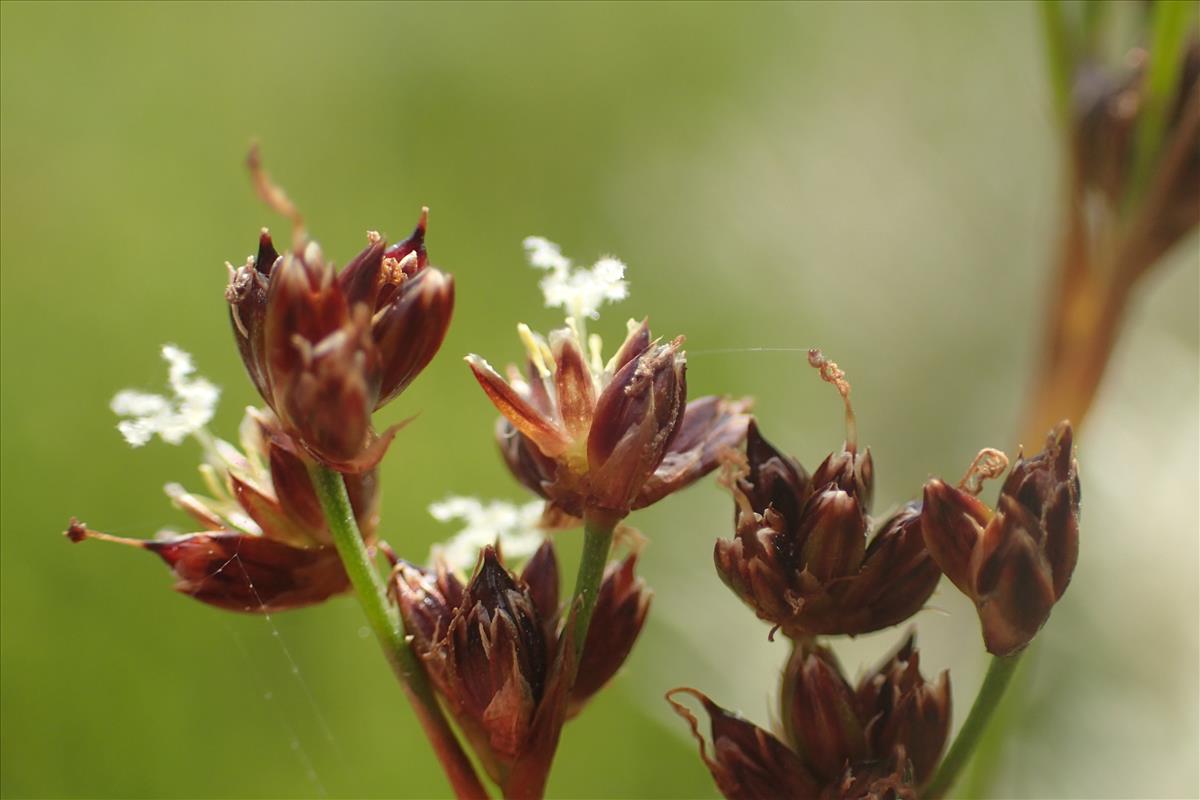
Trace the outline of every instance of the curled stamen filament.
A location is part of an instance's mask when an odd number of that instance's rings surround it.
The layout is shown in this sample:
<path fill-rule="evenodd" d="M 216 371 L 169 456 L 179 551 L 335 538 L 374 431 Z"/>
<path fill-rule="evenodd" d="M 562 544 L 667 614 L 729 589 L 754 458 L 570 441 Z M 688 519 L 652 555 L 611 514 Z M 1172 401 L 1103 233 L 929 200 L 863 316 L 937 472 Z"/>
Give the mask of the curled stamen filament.
<path fill-rule="evenodd" d="M 739 480 L 749 475 L 749 466 L 748 459 L 744 452 L 728 447 L 721 450 L 718 454 L 718 459 L 720 466 L 717 478 L 718 485 L 730 491 L 740 512 L 751 514 L 755 513 L 750 500 L 739 486 Z"/>
<path fill-rule="evenodd" d="M 851 386 L 846 378 L 843 370 L 834 362 L 826 358 L 819 348 L 811 348 L 808 352 L 808 359 L 810 366 L 818 369 L 821 379 L 835 387 L 841 396 L 845 405 L 846 449 L 852 453 L 857 451 L 857 425 L 850 399 Z"/>
<path fill-rule="evenodd" d="M 976 497 L 982 491 L 983 481 L 1001 476 L 1007 469 L 1009 464 L 1008 456 L 1001 450 L 990 448 L 984 448 L 976 456 L 968 467 L 966 472 L 958 485 L 959 489 Z"/>

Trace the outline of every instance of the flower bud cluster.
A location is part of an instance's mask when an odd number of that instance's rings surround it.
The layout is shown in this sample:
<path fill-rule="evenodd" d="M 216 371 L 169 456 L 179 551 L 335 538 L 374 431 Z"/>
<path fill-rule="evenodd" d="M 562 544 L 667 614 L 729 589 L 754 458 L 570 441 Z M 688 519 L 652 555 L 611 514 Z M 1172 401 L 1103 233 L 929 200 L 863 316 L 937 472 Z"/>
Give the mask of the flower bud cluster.
<path fill-rule="evenodd" d="M 869 449 L 858 453 L 853 414 L 848 403 L 849 386 L 834 363 L 835 383 L 846 398 L 848 436 L 841 450 L 828 456 L 811 477 L 797 461 L 774 448 L 752 422 L 747 437 L 746 458 L 730 484 L 736 500 L 734 538 L 715 543 L 714 558 L 719 577 L 762 618 L 793 638 L 841 634 L 861 634 L 900 623 L 921 609 L 936 587 L 941 572 L 926 550 L 921 536 L 919 503 L 909 503 L 873 527 L 869 516 L 874 490 L 874 467 Z M 829 363 L 815 350 L 810 359 L 830 376 Z"/>
<path fill-rule="evenodd" d="M 778 797 L 817 798 L 916 797 L 918 789 L 929 780 L 945 746 L 950 727 L 950 690 L 948 673 L 943 672 L 936 681 L 928 682 L 921 675 L 917 650 L 911 633 L 896 651 L 852 687 L 830 650 L 809 642 L 797 642 L 782 677 L 779 714 L 783 729 L 779 737 L 724 709 L 696 690 L 679 688 L 667 694 L 674 709 L 688 721 L 700 746 L 701 755 L 725 797 L 753 799 Z M 687 694 L 700 702 L 710 719 L 711 753 L 693 712 L 675 698 Z"/>
<path fill-rule="evenodd" d="M 635 576 L 636 552 L 607 567 L 583 651 L 577 664 L 568 638 L 571 627 L 560 603 L 559 567 L 553 545 L 546 540 L 517 576 L 506 568 L 498 551 L 490 545 L 483 549 L 473 576 L 465 583 L 441 561 L 432 570 L 398 561 L 390 585 L 413 644 L 435 687 L 493 779 L 510 794 L 522 794 L 520 781 L 543 780 L 562 721 L 578 713 L 590 697 L 613 677 L 627 657 L 645 621 L 652 592 Z"/>
<path fill-rule="evenodd" d="M 1071 426 L 1063 421 L 1049 434 L 1045 450 L 1030 458 L 1019 458 L 1002 487 L 995 510 L 976 499 L 967 480 L 958 489 L 934 478 L 925 485 L 921 530 L 930 554 L 950 580 L 977 605 L 986 647 L 994 655 L 1009 655 L 1025 647 L 1046 622 L 1055 603 L 1064 595 L 1078 558 L 1080 487 Z"/>
<path fill-rule="evenodd" d="M 1016 463 L 1004 484 L 995 512 L 976 500 L 984 478 L 1001 476 L 1009 463 L 1000 451 L 983 450 L 956 489 L 935 478 L 925 486 L 923 501 L 908 503 L 874 526 L 870 519 L 874 473 L 870 450 L 859 452 L 848 383 L 839 367 L 813 349 L 808 360 L 846 401 L 846 442 L 810 475 L 798 462 L 773 447 L 750 422 L 744 459 L 730 459 L 726 481 L 736 500 L 734 538 L 718 540 L 713 554 L 719 577 L 758 615 L 792 640 L 792 654 L 782 674 L 779 715 L 782 729 L 779 738 L 727 711 L 693 688 L 674 689 L 666 698 L 690 724 L 718 788 L 728 798 L 916 798 L 933 777 L 946 745 L 951 716 L 948 672 L 928 683 L 922 675 L 912 634 L 884 662 L 852 687 L 830 649 L 815 642 L 819 635 L 856 635 L 895 625 L 921 610 L 944 573 L 977 604 L 988 651 L 1007 656 L 1023 648 L 1040 628 L 1065 590 L 1077 558 L 1079 486 L 1070 425 L 1063 422 L 1050 434 L 1045 451 Z M 702 704 L 711 721 L 711 752 L 695 715 L 676 698 L 688 694 Z"/>
<path fill-rule="evenodd" d="M 371 414 L 399 394 L 431 360 L 444 339 L 453 307 L 454 289 L 451 277 L 428 265 L 424 242 L 427 215 L 424 211 L 416 228 L 408 238 L 389 247 L 378 233 L 370 232 L 368 246 L 337 274 L 314 242 L 300 243 L 295 249 L 280 256 L 266 230 L 261 234 L 257 256 L 236 270 L 229 266 L 230 282 L 226 292 L 237 346 L 254 385 L 307 456 L 343 473 L 359 472 L 377 465 L 396 429 L 378 437 L 371 426 Z"/>

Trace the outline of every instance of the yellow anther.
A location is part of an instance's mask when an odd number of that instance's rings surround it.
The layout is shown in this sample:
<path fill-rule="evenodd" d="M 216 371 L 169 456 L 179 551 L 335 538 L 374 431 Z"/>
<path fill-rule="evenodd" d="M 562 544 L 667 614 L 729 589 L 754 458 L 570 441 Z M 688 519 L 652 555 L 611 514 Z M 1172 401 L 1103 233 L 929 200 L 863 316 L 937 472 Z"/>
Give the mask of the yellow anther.
<path fill-rule="evenodd" d="M 520 323 L 517 327 L 518 334 L 533 364 L 542 378 L 550 377 L 551 373 L 547 365 L 546 356 L 550 355 L 548 349 L 531 330 L 526 324 Z"/>

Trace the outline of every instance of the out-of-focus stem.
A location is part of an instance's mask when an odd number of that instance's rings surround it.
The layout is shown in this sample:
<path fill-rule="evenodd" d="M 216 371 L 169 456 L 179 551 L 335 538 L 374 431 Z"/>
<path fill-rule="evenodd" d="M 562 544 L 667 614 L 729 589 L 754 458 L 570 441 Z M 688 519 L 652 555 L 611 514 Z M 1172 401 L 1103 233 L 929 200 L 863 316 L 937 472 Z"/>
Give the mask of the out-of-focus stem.
<path fill-rule="evenodd" d="M 960 773 L 969 761 L 1004 693 L 1018 665 L 1021 653 L 1008 656 L 994 656 L 967 718 L 945 757 L 922 794 L 926 800 L 939 800 L 952 788 Z"/>
<path fill-rule="evenodd" d="M 425 672 L 405 636 L 399 616 L 387 603 L 385 586 L 362 539 L 342 477 L 339 473 L 319 465 L 310 467 L 310 475 L 344 567 L 368 622 L 401 684 L 458 798 L 487 799 L 488 795 L 439 706 Z"/>
<path fill-rule="evenodd" d="M 1167 211 L 1186 159 L 1190 157 L 1200 136 L 1200 85 L 1192 89 L 1170 141 L 1166 143 L 1148 190 L 1131 218 L 1114 218 L 1099 232 L 1088 230 L 1084 212 L 1084 191 L 1075 173 L 1069 179 L 1063 237 L 1057 265 L 1057 287 L 1047 313 L 1043 359 L 1030 390 L 1019 442 L 1034 449 L 1054 424 L 1066 418 L 1081 428 L 1094 400 L 1122 328 L 1124 316 L 1136 286 L 1165 253 L 1171 243 L 1155 233 L 1155 227 Z"/>
<path fill-rule="evenodd" d="M 1090 409 L 1116 343 L 1132 287 L 1129 282 L 1114 283 L 1113 276 L 1089 263 L 1087 242 L 1083 238 L 1081 214 L 1075 209 L 1066 235 L 1059 269 L 1060 283 L 1047 320 L 1045 355 L 1033 382 L 1020 434 L 1020 443 L 1035 450 L 1052 426 L 1062 419 L 1069 419 L 1077 426 L 1082 424 Z"/>

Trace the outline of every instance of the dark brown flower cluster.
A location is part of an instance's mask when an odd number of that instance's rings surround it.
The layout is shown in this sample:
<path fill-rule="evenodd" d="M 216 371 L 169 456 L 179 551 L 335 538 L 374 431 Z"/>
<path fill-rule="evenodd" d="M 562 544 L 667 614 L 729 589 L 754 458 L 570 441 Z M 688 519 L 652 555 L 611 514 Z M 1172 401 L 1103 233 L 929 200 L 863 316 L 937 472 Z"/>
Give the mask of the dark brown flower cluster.
<path fill-rule="evenodd" d="M 431 571 L 401 561 L 394 569 L 391 587 L 415 648 L 438 692 L 490 775 L 510 797 L 540 794 L 563 721 L 576 713 L 616 673 L 629 654 L 645 620 L 652 592 L 635 575 L 636 553 L 609 564 L 600 587 L 596 608 L 578 664 L 569 638 L 572 628 L 561 604 L 559 571 L 554 546 L 547 540 L 517 576 L 507 569 L 495 547 L 484 548 L 472 579 L 465 584 L 443 564 Z"/>
<path fill-rule="evenodd" d="M 281 256 L 277 252 L 267 231 L 261 234 L 257 256 L 238 269 L 232 269 L 226 294 L 239 351 L 255 386 L 291 436 L 308 457 L 344 473 L 359 472 L 377 465 L 396 429 L 377 437 L 370 422 L 372 413 L 398 395 L 432 359 L 442 343 L 449 324 L 454 300 L 453 280 L 428 264 L 424 241 L 427 215 L 425 211 L 411 237 L 390 246 L 376 233 L 370 232 L 368 246 L 337 274 L 314 242 L 303 243 Z"/>
<path fill-rule="evenodd" d="M 978 481 L 965 480 L 958 489 L 934 478 L 925 487 L 921 527 L 928 550 L 942 570 L 977 606 L 987 649 L 995 655 L 1008 655 L 1025 647 L 1046 622 L 1055 603 L 1064 595 L 1077 561 L 1080 487 L 1071 426 L 1063 421 L 1048 436 L 1045 450 L 1028 459 L 1019 458 L 1002 487 L 995 510 L 990 509 L 975 497 L 980 487 Z"/>
<path fill-rule="evenodd" d="M 1079 489 L 1070 425 L 1062 423 L 1051 433 L 1044 451 L 1013 466 L 994 512 L 975 499 L 984 478 L 1001 476 L 1009 463 L 1000 451 L 983 450 L 956 489 L 935 478 L 926 485 L 923 502 L 909 502 L 874 526 L 869 517 L 873 491 L 873 464 L 869 451 L 859 452 L 848 383 L 838 366 L 813 349 L 808 360 L 840 392 L 846 405 L 846 443 L 809 475 L 798 462 L 770 445 L 751 422 L 744 459 L 731 462 L 727 481 L 735 497 L 735 536 L 716 543 L 714 557 L 719 577 L 764 620 L 793 640 L 793 653 L 784 671 L 780 696 L 783 740 L 726 711 L 694 689 L 675 689 L 667 699 L 690 722 L 719 789 L 729 798 L 915 798 L 930 780 L 941 758 L 950 725 L 949 674 L 929 684 L 921 676 L 912 635 L 878 668 L 851 688 L 831 651 L 815 642 L 818 635 L 857 635 L 898 624 L 922 609 L 944 573 L 977 604 L 988 650 L 1007 656 L 1029 644 L 1066 588 L 1077 557 Z M 674 698 L 688 693 L 700 701 L 711 719 L 711 752 L 700 734 L 695 716 Z"/>
<path fill-rule="evenodd" d="M 675 689 L 667 695 L 674 709 L 690 723 L 704 759 L 724 796 L 741 800 L 767 800 L 771 798 L 916 798 L 918 790 L 929 780 L 944 748 L 950 727 L 950 690 L 947 671 L 934 682 L 926 682 L 919 671 L 919 656 L 911 634 L 891 656 L 852 687 L 831 651 L 810 642 L 797 643 L 782 676 L 779 715 L 783 728 L 781 738 L 726 710 L 695 689 Z M 700 701 L 711 721 L 711 750 L 700 732 L 696 716 L 675 697 L 686 694 Z"/>
<path fill-rule="evenodd" d="M 688 402 L 683 339 L 652 340 L 647 322 L 630 321 L 626 338 L 608 362 L 584 326 L 602 302 L 625 297 L 624 264 L 606 257 L 589 270 L 575 270 L 554 244 L 535 236 L 526 241 L 532 266 L 549 271 L 541 285 L 548 304 L 567 309 L 566 326 L 544 338 L 519 325 L 528 358 L 503 378 L 478 355 L 466 358 L 476 379 L 501 415 L 496 433 L 504 461 L 518 481 L 546 501 L 542 529 L 587 525 L 574 599 L 563 603 L 556 550 L 546 539 L 518 575 L 505 566 L 497 543 L 483 548 L 469 580 L 436 556 L 431 570 L 394 558 L 388 587 L 403 628 L 367 579 L 378 520 L 378 465 L 399 425 L 378 435 L 371 415 L 405 389 L 433 358 L 445 337 L 454 304 L 453 279 L 428 264 L 425 210 L 411 236 L 390 246 L 377 232 L 340 273 L 324 257 L 286 196 L 266 178 L 253 152 L 250 167 L 261 196 L 294 223 L 293 246 L 281 255 L 264 228 L 254 257 L 230 272 L 226 296 L 238 353 L 268 409 L 248 411 L 242 452 L 206 433 L 219 390 L 192 374 L 191 358 L 173 346 L 164 347 L 176 400 L 130 391 L 113 400 L 126 439 L 138 446 L 156 434 L 173 444 L 193 434 L 207 450 L 208 499 L 169 485 L 170 498 L 200 524 L 199 532 L 139 541 L 100 533 L 73 519 L 66 533 L 70 540 L 101 539 L 155 552 L 175 572 L 177 590 L 220 608 L 265 613 L 317 603 L 351 588 L 339 551 L 363 562 L 350 572 L 458 794 L 471 797 L 484 791 L 440 709 L 444 706 L 506 797 L 541 797 L 562 728 L 623 666 L 645 622 L 652 593 L 635 573 L 637 548 L 620 561 L 607 561 L 622 519 L 727 464 L 725 479 L 735 498 L 734 535 L 716 542 L 713 561 L 723 582 L 793 647 L 780 683 L 779 735 L 767 732 L 689 688 L 673 689 L 666 698 L 690 726 L 719 789 L 729 798 L 912 799 L 932 783 L 951 727 L 949 673 L 926 682 L 912 635 L 854 686 L 819 636 L 864 634 L 899 624 L 921 610 L 945 573 L 977 606 L 986 648 L 1000 657 L 1019 653 L 1038 632 L 1067 588 L 1078 556 L 1079 479 L 1070 424 L 1058 424 L 1043 451 L 1014 465 L 992 510 L 977 500 L 984 479 L 1003 475 L 1008 458 L 984 449 L 956 488 L 932 478 L 922 498 L 873 521 L 874 465 L 869 448 L 860 451 L 848 382 L 843 371 L 814 348 L 807 357 L 845 401 L 846 441 L 811 473 L 764 439 L 746 401 L 708 396 Z M 677 698 L 697 699 L 711 719 L 710 746 L 694 713 Z M 367 548 L 361 547 L 348 520 L 352 512 Z"/>
<path fill-rule="evenodd" d="M 731 485 L 736 501 L 734 539 L 716 542 L 714 557 L 719 577 L 761 617 L 794 639 L 817 635 L 860 634 L 897 624 L 919 611 L 936 587 L 941 574 L 922 543 L 919 504 L 906 505 L 879 524 L 868 541 L 874 474 L 870 451 L 858 452 L 853 414 L 849 404 L 849 386 L 838 367 L 813 351 L 809 358 L 845 397 L 848 435 L 842 450 L 828 456 L 811 476 L 796 460 L 775 450 L 752 423 L 747 439 L 745 463 Z"/>

